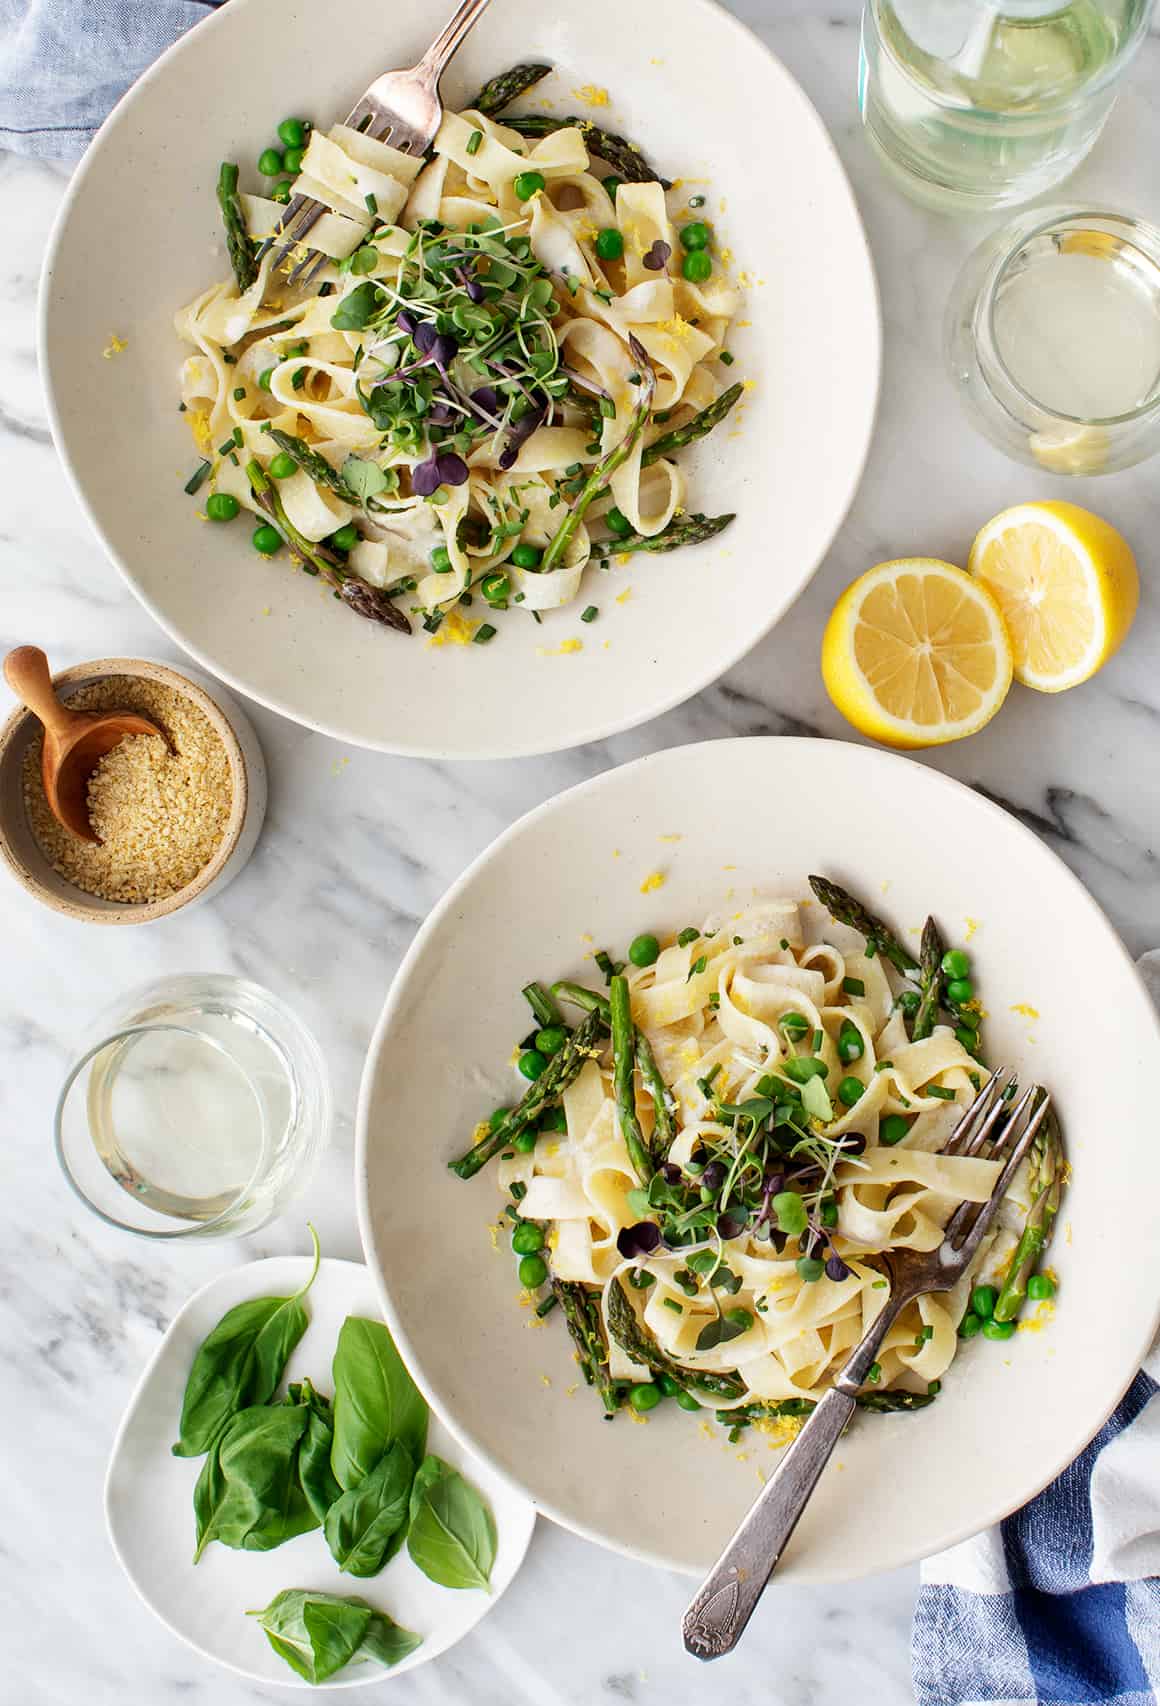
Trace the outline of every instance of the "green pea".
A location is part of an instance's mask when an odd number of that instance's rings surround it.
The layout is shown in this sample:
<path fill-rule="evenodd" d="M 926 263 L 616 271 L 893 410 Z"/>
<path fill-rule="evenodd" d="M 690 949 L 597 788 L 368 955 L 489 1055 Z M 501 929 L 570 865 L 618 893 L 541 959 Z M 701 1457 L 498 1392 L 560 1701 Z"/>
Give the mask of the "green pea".
<path fill-rule="evenodd" d="M 850 1063 L 863 1057 L 864 1051 L 864 1044 L 861 1032 L 851 1021 L 846 1020 L 842 1022 L 838 1042 L 838 1054 L 843 1063 Z"/>
<path fill-rule="evenodd" d="M 442 574 L 451 572 L 453 567 L 448 549 L 444 546 L 437 546 L 430 554 L 430 564 L 435 573 Z"/>
<path fill-rule="evenodd" d="M 977 1034 L 974 1030 L 960 1025 L 955 1031 L 955 1038 L 967 1052 L 973 1054 L 978 1044 Z"/>
<path fill-rule="evenodd" d="M 519 1132 L 511 1141 L 513 1149 L 517 1152 L 523 1154 L 529 1154 L 533 1152 L 536 1146 L 537 1134 L 533 1128 L 529 1127 Z"/>
<path fill-rule="evenodd" d="M 567 1133 L 567 1116 L 563 1107 L 556 1107 L 547 1111 L 540 1119 L 538 1123 L 538 1128 L 541 1133 Z"/>
<path fill-rule="evenodd" d="M 1034 1301 L 1047 1301 L 1054 1297 L 1056 1289 L 1055 1281 L 1045 1274 L 1035 1274 L 1030 1277 L 1027 1286 L 1027 1293 L 1029 1298 Z"/>
<path fill-rule="evenodd" d="M 1001 1322 L 992 1319 L 988 1319 L 982 1323 L 982 1335 L 993 1340 L 1008 1340 L 1015 1334 L 1016 1326 L 1015 1321 Z"/>
<path fill-rule="evenodd" d="M 631 1387 L 628 1400 L 631 1408 L 638 1413 L 643 1413 L 654 1409 L 661 1401 L 663 1396 L 658 1386 L 650 1382 L 637 1384 Z"/>
<path fill-rule="evenodd" d="M 828 1075 L 828 1065 L 817 1057 L 791 1057 L 783 1063 L 783 1070 L 786 1076 L 796 1083 L 803 1084 L 815 1077 L 825 1079 Z"/>
<path fill-rule="evenodd" d="M 631 963 L 639 968 L 643 968 L 653 965 L 659 957 L 660 947 L 656 936 L 645 933 L 634 938 L 628 949 L 628 956 Z"/>
<path fill-rule="evenodd" d="M 305 151 L 301 147 L 287 148 L 283 161 L 283 171 L 296 176 L 301 170 Z"/>
<path fill-rule="evenodd" d="M 511 1111 L 509 1107 L 497 1107 L 490 1115 L 487 1123 L 492 1132 L 496 1131 L 503 1123 Z"/>
<path fill-rule="evenodd" d="M 968 978 L 960 978 L 949 981 L 946 988 L 946 995 L 950 1002 L 957 1006 L 964 1006 L 974 998 L 974 990 L 973 985 Z"/>
<path fill-rule="evenodd" d="M 511 560 L 514 565 L 524 570 L 533 571 L 538 570 L 544 554 L 542 549 L 527 543 L 521 543 L 516 545 L 511 554 Z"/>
<path fill-rule="evenodd" d="M 682 267 L 683 276 L 690 282 L 703 283 L 708 280 L 713 271 L 713 260 L 705 249 L 693 249 L 686 254 Z"/>
<path fill-rule="evenodd" d="M 276 480 L 283 480 L 292 477 L 298 470 L 298 465 L 293 457 L 289 453 L 279 452 L 271 461 L 268 468 L 269 475 Z"/>
<path fill-rule="evenodd" d="M 609 175 L 602 180 L 603 186 L 611 199 L 615 202 L 617 191 L 624 181 L 621 177 L 614 175 Z"/>
<path fill-rule="evenodd" d="M 679 233 L 682 246 L 688 251 L 700 250 L 709 246 L 712 235 L 709 226 L 701 220 L 686 225 Z"/>
<path fill-rule="evenodd" d="M 631 523 L 618 508 L 614 506 L 606 514 L 604 518 L 609 530 L 618 537 L 625 537 L 632 533 L 633 529 Z"/>
<path fill-rule="evenodd" d="M 497 571 L 485 575 L 480 584 L 482 595 L 489 604 L 496 605 L 505 603 L 510 594 L 511 584 L 509 577 L 504 573 Z"/>
<path fill-rule="evenodd" d="M 965 1340 L 978 1335 L 982 1329 L 983 1323 L 980 1317 L 969 1310 L 963 1317 L 959 1325 L 958 1332 L 959 1337 Z"/>
<path fill-rule="evenodd" d="M 520 1283 L 526 1290 L 534 1290 L 543 1284 L 548 1275 L 547 1265 L 538 1253 L 523 1256 L 518 1266 L 518 1275 Z"/>
<path fill-rule="evenodd" d="M 856 1077 L 848 1076 L 841 1080 L 838 1087 L 838 1097 L 844 1106 L 852 1108 L 862 1096 L 865 1086 Z"/>
<path fill-rule="evenodd" d="M 331 537 L 331 542 L 338 550 L 348 553 L 354 549 L 361 541 L 361 536 L 357 527 L 353 523 L 348 523 L 337 530 Z"/>
<path fill-rule="evenodd" d="M 543 1246 L 543 1235 L 539 1227 L 530 1222 L 520 1222 L 515 1227 L 512 1234 L 511 1245 L 513 1252 L 521 1257 L 538 1255 Z"/>
<path fill-rule="evenodd" d="M 900 1142 L 907 1134 L 910 1124 L 909 1120 L 901 1114 L 891 1114 L 886 1116 L 881 1120 L 879 1130 L 879 1140 L 882 1145 L 893 1146 Z"/>
<path fill-rule="evenodd" d="M 282 179 L 270 189 L 270 198 L 281 204 L 287 204 L 291 198 L 292 188 L 292 181 L 288 179 Z"/>
<path fill-rule="evenodd" d="M 989 1320 L 993 1315 L 998 1296 L 997 1288 L 988 1284 L 979 1284 L 971 1289 L 969 1308 L 984 1321 Z"/>
<path fill-rule="evenodd" d="M 610 227 L 600 230 L 595 241 L 596 252 L 601 259 L 609 261 L 616 261 L 622 258 L 624 251 L 624 240 L 621 232 L 616 227 Z"/>
<path fill-rule="evenodd" d="M 258 527 L 252 535 L 252 544 L 259 553 L 269 556 L 276 554 L 282 547 L 283 541 L 281 536 L 274 527 L 267 524 Z"/>
<path fill-rule="evenodd" d="M 683 1411 L 692 1412 L 700 1411 L 703 1407 L 695 1396 L 687 1391 L 681 1390 L 676 1395 L 677 1404 Z"/>
<path fill-rule="evenodd" d="M 968 955 L 960 949 L 950 949 L 944 955 L 941 962 L 941 968 L 946 977 L 953 980 L 965 979 L 969 976 L 970 968 L 970 960 Z"/>
<path fill-rule="evenodd" d="M 522 202 L 526 201 L 545 188 L 546 181 L 543 175 L 537 171 L 529 171 L 518 174 L 514 181 L 514 189 L 518 199 Z"/>
<path fill-rule="evenodd" d="M 206 499 L 206 514 L 212 522 L 228 522 L 237 516 L 240 506 L 236 497 L 228 493 L 215 493 Z"/>
<path fill-rule="evenodd" d="M 277 177 L 284 171 L 283 154 L 274 148 L 266 148 L 260 155 L 258 159 L 258 169 L 261 174 L 268 177 Z"/>
<path fill-rule="evenodd" d="M 272 366 L 260 372 L 258 383 L 260 388 L 269 393 L 271 386 L 271 381 L 275 368 Z"/>
<path fill-rule="evenodd" d="M 824 1263 L 818 1257 L 798 1257 L 795 1266 L 799 1277 L 806 1283 L 815 1283 L 822 1278 L 824 1271 Z"/>
<path fill-rule="evenodd" d="M 282 121 L 277 128 L 277 133 L 281 142 L 288 148 L 302 148 L 307 141 L 308 127 L 304 120 L 296 118 L 289 118 Z"/>
<path fill-rule="evenodd" d="M 680 1384 L 669 1374 L 662 1373 L 657 1376 L 656 1383 L 663 1395 L 667 1397 L 677 1397 L 682 1391 Z"/>
<path fill-rule="evenodd" d="M 549 1026 L 538 1031 L 535 1041 L 535 1048 L 541 1055 L 550 1058 L 559 1052 L 567 1040 L 567 1033 L 562 1026 Z"/>
<path fill-rule="evenodd" d="M 544 1056 L 537 1050 L 533 1048 L 525 1051 L 519 1056 L 518 1069 L 525 1078 L 533 1081 L 539 1078 L 545 1069 L 547 1062 Z"/>

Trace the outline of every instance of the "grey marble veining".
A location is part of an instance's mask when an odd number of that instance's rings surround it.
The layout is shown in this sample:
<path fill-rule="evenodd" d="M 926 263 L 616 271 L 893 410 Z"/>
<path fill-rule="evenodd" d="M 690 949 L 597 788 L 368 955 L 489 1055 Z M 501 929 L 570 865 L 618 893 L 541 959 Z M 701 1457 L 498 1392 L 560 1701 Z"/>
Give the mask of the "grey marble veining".
<path fill-rule="evenodd" d="M 812 662 L 830 603 L 853 576 L 882 557 L 926 553 L 962 561 L 976 526 L 1006 504 L 1028 496 L 1069 496 L 1107 513 L 1136 545 L 1143 577 L 1143 607 L 1126 649 L 1094 682 L 1056 702 L 1016 688 L 1002 717 L 972 741 L 926 758 L 1013 809 L 1079 873 L 1137 953 L 1160 942 L 1160 608 L 1155 540 L 1160 530 L 1160 464 L 1077 484 L 1016 467 L 974 435 L 959 415 L 938 359 L 941 311 L 956 266 L 990 222 L 949 222 L 902 201 L 864 150 L 854 110 L 857 4 L 733 0 L 733 9 L 772 44 L 819 106 L 849 169 L 876 254 L 886 327 L 885 378 L 878 431 L 859 495 L 829 558 L 779 628 L 721 683 L 648 727 L 577 752 L 513 764 L 466 766 L 398 760 L 354 751 L 255 709 L 272 776 L 269 819 L 252 864 L 218 903 L 153 930 L 95 935 L 39 908 L 6 883 L 0 891 L 0 1124 L 4 1150 L 0 1312 L 5 1401 L 0 1411 L 0 1617 L 7 1645 L 0 1685 L 2 1706 L 159 1706 L 178 1701 L 228 1706 L 289 1696 L 243 1683 L 193 1656 L 143 1610 L 115 1564 L 104 1533 L 100 1493 L 112 1434 L 136 1377 L 178 1305 L 212 1273 L 241 1260 L 302 1246 L 297 1216 L 245 1243 L 168 1253 L 114 1236 L 73 1205 L 55 1171 L 49 1137 L 52 1102 L 71 1043 L 108 994 L 160 973 L 219 969 L 250 974 L 292 1000 L 321 1039 L 334 1075 L 339 1120 L 309 1203 L 328 1253 L 359 1255 L 351 1195 L 352 1121 L 360 1065 L 385 988 L 418 923 L 465 864 L 521 812 L 600 769 L 665 746 L 735 734 L 797 733 L 847 737 Z M 689 1584 L 633 1565 L 541 1523 L 525 1569 L 496 1611 L 456 1650 L 411 1676 L 368 1688 L 360 1698 L 418 1706 L 568 1706 L 665 1700 L 680 1706 L 822 1706 L 856 1697 L 887 1706 L 910 1699 L 907 1647 L 915 1572 L 906 1571 L 837 1591 L 773 1590 L 738 1655 L 702 1671 L 682 1655 L 677 1627 Z M 53 456 L 34 356 L 34 295 L 43 246 L 66 179 L 59 170 L 0 156 L 0 577 L 0 646 L 42 639 L 61 663 L 113 652 L 175 656 L 91 539 Z M 1154 28 L 1100 146 L 1063 194 L 1160 218 L 1159 41 Z"/>

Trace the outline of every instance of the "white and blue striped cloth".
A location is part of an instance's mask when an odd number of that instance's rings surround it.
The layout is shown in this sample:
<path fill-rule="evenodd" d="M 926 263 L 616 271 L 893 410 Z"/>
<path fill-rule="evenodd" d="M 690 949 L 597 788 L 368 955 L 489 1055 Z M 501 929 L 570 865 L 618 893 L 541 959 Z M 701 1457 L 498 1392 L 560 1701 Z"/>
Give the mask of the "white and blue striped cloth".
<path fill-rule="evenodd" d="M 71 160 L 78 158 L 115 102 L 164 50 L 213 10 L 219 0 L 0 0 L 0 149 L 52 159 Z"/>
<path fill-rule="evenodd" d="M 1160 1339 L 1109 1421 L 1074 1463 L 1034 1500 L 993 1529 L 924 1563 L 913 1625 L 912 1668 L 918 1706 L 1149 1706 L 1160 1700 Z M 1141 959 L 1139 968 L 1160 1007 L 1160 952 Z"/>

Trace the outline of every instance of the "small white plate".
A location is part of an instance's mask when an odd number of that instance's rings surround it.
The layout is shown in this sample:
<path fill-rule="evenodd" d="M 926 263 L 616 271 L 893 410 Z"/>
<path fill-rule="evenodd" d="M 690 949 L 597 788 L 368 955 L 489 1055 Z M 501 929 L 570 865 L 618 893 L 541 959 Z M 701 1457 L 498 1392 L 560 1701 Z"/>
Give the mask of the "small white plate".
<path fill-rule="evenodd" d="M 458 1467 L 487 1498 L 496 1519 L 498 1547 L 490 1592 L 444 1589 L 419 1572 L 404 1548 L 378 1576 L 365 1581 L 339 1572 L 318 1529 L 267 1553 L 235 1551 L 213 1543 L 195 1568 L 192 1493 L 203 1462 L 172 1456 L 186 1380 L 197 1346 L 226 1311 L 250 1297 L 292 1295 L 309 1273 L 308 1257 L 278 1257 L 256 1262 L 217 1277 L 195 1294 L 175 1318 L 140 1381 L 118 1431 L 106 1479 L 105 1510 L 112 1547 L 139 1596 L 169 1629 L 201 1654 L 250 1679 L 309 1688 L 272 1650 L 257 1622 L 244 1613 L 265 1606 L 282 1589 L 298 1587 L 363 1598 L 424 1638 L 422 1646 L 390 1671 L 370 1662 L 339 1674 L 329 1687 L 352 1687 L 402 1674 L 445 1652 L 475 1626 L 505 1591 L 524 1558 L 535 1521 L 535 1510 L 497 1474 L 467 1454 L 432 1413 L 428 1448 Z M 348 1314 L 381 1319 L 374 1280 L 362 1265 L 326 1258 L 306 1302 L 311 1323 L 286 1368 L 287 1381 L 309 1376 L 321 1392 L 331 1392 L 330 1365 L 339 1330 Z"/>

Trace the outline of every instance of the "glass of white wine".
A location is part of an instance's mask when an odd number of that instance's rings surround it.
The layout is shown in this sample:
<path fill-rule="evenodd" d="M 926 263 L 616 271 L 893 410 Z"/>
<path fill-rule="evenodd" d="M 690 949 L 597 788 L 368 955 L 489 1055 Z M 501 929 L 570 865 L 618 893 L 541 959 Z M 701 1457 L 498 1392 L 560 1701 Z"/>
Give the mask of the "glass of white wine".
<path fill-rule="evenodd" d="M 66 1178 L 79 1197 L 106 1223 L 143 1236 L 166 1239 L 238 1236 L 251 1232 L 284 1210 L 309 1180 L 330 1128 L 330 1091 L 325 1064 L 314 1039 L 287 1005 L 255 982 L 223 975 L 167 978 L 131 992 L 100 1016 L 83 1043 L 60 1092 L 55 1117 L 55 1144 Z"/>
<path fill-rule="evenodd" d="M 969 418 L 990 440 L 1016 459 L 1052 473 L 1083 476 L 1121 471 L 1160 450 L 1160 230 L 1140 219 L 1112 212 L 1040 207 L 1022 213 L 991 236 L 969 257 L 952 291 L 945 320 L 945 352 L 951 376 Z"/>

